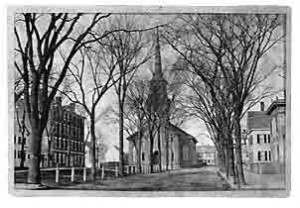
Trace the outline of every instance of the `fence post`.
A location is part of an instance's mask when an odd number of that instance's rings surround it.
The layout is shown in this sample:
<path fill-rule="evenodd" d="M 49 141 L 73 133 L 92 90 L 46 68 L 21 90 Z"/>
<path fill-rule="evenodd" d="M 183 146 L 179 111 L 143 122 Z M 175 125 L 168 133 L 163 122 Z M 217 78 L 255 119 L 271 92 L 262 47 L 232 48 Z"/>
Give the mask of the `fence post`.
<path fill-rule="evenodd" d="M 71 182 L 74 182 L 75 178 L 75 169 L 73 166 L 71 169 Z"/>
<path fill-rule="evenodd" d="M 118 166 L 116 166 L 115 169 L 115 176 L 118 177 Z"/>
<path fill-rule="evenodd" d="M 56 166 L 55 173 L 55 182 L 58 183 L 59 183 L 59 170 L 58 166 Z"/>
<path fill-rule="evenodd" d="M 104 179 L 105 175 L 104 168 L 104 166 L 102 166 L 102 170 L 101 179 Z"/>
<path fill-rule="evenodd" d="M 83 180 L 85 183 L 86 179 L 86 175 L 87 171 L 86 173 L 86 167 L 84 167 L 83 170 Z"/>

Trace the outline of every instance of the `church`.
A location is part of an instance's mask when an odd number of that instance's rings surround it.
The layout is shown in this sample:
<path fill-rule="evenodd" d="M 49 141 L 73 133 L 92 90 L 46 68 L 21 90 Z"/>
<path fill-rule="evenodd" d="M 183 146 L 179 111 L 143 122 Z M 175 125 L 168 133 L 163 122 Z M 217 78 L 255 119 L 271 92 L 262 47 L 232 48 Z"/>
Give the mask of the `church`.
<path fill-rule="evenodd" d="M 169 121 L 169 111 L 171 103 L 167 93 L 167 82 L 164 78 L 162 70 L 161 56 L 160 52 L 159 35 L 157 30 L 155 45 L 154 64 L 154 72 L 150 83 L 150 87 L 148 97 L 146 104 L 146 108 L 151 112 L 158 116 L 160 121 L 159 125 L 156 125 L 155 130 L 150 132 L 147 128 L 143 128 L 141 137 L 138 137 L 138 132 L 135 133 L 127 138 L 129 145 L 129 166 L 139 167 L 140 163 L 140 170 L 147 169 L 152 171 L 163 170 L 170 170 L 193 166 L 197 164 L 196 146 L 197 140 L 192 136 Z"/>

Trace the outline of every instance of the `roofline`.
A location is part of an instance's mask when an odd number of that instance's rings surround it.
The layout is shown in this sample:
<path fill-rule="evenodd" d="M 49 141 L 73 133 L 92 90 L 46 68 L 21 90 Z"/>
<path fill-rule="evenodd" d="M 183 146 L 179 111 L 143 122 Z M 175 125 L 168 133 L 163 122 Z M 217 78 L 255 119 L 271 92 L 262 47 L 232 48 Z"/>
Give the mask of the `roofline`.
<path fill-rule="evenodd" d="M 248 134 L 252 132 L 253 131 L 271 131 L 270 128 L 267 128 L 263 129 L 250 129 L 248 130 Z"/>
<path fill-rule="evenodd" d="M 178 130 L 184 134 L 185 134 L 191 137 L 191 138 L 196 144 L 198 142 L 196 138 L 183 130 L 180 128 L 176 126 L 169 122 L 170 125 L 174 127 Z"/>
<path fill-rule="evenodd" d="M 284 99 L 278 99 L 274 101 L 273 101 L 269 107 L 268 108 L 266 112 L 267 115 L 270 115 L 274 109 L 278 106 L 286 106 L 286 100 Z"/>

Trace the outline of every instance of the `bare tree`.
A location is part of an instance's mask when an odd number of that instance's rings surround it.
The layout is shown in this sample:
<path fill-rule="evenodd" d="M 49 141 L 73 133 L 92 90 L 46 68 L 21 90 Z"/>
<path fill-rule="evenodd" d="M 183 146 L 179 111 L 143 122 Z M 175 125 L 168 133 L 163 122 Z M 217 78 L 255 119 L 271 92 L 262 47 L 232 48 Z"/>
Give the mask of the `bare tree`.
<path fill-rule="evenodd" d="M 142 79 L 138 80 L 134 80 L 129 86 L 128 89 L 128 93 L 126 97 L 125 103 L 124 118 L 125 124 L 128 123 L 129 128 L 133 130 L 129 133 L 128 131 L 129 135 L 131 135 L 136 132 L 137 132 L 137 140 L 134 140 L 134 144 L 136 152 L 137 157 L 138 171 L 142 172 L 141 171 L 141 148 L 143 132 L 144 132 L 146 127 L 145 118 L 145 110 L 144 110 L 147 98 L 148 90 L 146 81 Z"/>
<path fill-rule="evenodd" d="M 146 50 L 148 43 L 143 34 L 143 30 L 137 25 L 134 19 L 130 19 L 130 17 L 124 16 L 120 16 L 113 19 L 110 25 L 111 30 L 116 30 L 119 28 L 124 28 L 130 31 L 137 31 L 139 32 L 131 33 L 121 31 L 114 33 L 109 36 L 101 43 L 108 47 L 109 54 L 116 60 L 118 70 L 121 78 L 118 80 L 115 86 L 115 90 L 118 98 L 119 118 L 119 166 L 120 175 L 124 175 L 124 152 L 123 148 L 124 132 L 124 105 L 126 97 L 128 87 L 133 79 L 136 73 L 138 68 L 148 61 L 151 56 L 150 55 L 149 51 Z"/>
<path fill-rule="evenodd" d="M 95 130 L 97 118 L 96 109 L 102 98 L 105 94 L 117 81 L 120 77 L 118 72 L 116 72 L 116 61 L 111 60 L 108 66 L 103 63 L 106 58 L 105 53 L 106 55 L 105 47 L 101 47 L 97 42 L 94 45 L 81 50 L 80 51 L 80 56 L 79 63 L 72 62 L 69 68 L 69 72 L 74 81 L 71 84 L 72 88 L 67 91 L 61 91 L 70 101 L 81 106 L 88 118 L 88 133 L 91 137 L 91 162 L 92 166 L 91 171 L 91 179 L 95 181 L 96 177 L 96 130 Z"/>
<path fill-rule="evenodd" d="M 236 145 L 236 155 L 238 178 L 239 183 L 244 184 L 245 182 L 243 171 L 241 151 L 241 136 L 240 121 L 244 112 L 246 103 L 250 95 L 254 95 L 257 88 L 265 77 L 259 79 L 259 63 L 263 56 L 268 51 L 284 37 L 281 28 L 283 16 L 279 15 L 267 15 L 263 14 L 243 15 L 235 15 L 227 14 L 225 15 L 188 15 L 180 16 L 179 19 L 183 24 L 179 30 L 174 35 L 168 33 L 166 39 L 171 46 L 195 69 L 196 69 L 201 80 L 210 86 L 214 86 L 213 78 L 218 77 L 222 79 L 222 90 L 228 91 L 229 95 L 227 99 L 230 103 L 233 113 L 232 121 L 234 132 L 233 132 Z"/>
<path fill-rule="evenodd" d="M 17 14 L 15 18 L 15 25 L 14 30 L 15 34 L 16 46 L 15 50 L 19 58 L 15 60 L 15 65 L 24 83 L 24 96 L 26 108 L 29 117 L 31 132 L 31 137 L 29 146 L 29 150 L 31 155 L 30 160 L 28 179 L 28 183 L 39 184 L 41 180 L 40 173 L 41 145 L 42 135 L 48 120 L 49 109 L 55 95 L 67 72 L 68 67 L 78 50 L 84 46 L 88 42 L 93 40 L 86 40 L 95 25 L 104 19 L 110 16 L 110 14 L 101 14 L 87 15 L 89 20 L 87 24 L 81 28 L 80 33 L 78 33 L 79 22 L 81 21 L 83 14 L 79 13 L 78 14 L 56 13 L 46 14 L 27 13 L 23 14 Z M 65 48 L 65 62 L 58 67 L 59 59 L 56 52 L 61 48 Z M 56 67 L 57 75 L 57 79 L 50 91 L 49 89 L 49 76 L 54 70 Z"/>

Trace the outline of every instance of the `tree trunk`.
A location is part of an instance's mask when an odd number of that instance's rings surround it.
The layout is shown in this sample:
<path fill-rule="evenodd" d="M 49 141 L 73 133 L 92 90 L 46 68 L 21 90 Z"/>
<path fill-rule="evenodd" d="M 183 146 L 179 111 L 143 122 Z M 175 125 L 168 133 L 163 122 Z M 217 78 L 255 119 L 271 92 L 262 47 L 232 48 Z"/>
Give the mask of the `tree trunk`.
<path fill-rule="evenodd" d="M 124 160 L 123 143 L 123 133 L 124 125 L 123 110 L 123 106 L 121 103 L 119 106 L 119 175 L 122 176 L 124 175 Z"/>
<path fill-rule="evenodd" d="M 160 135 L 161 137 L 161 133 L 160 129 L 161 131 L 160 125 L 159 123 L 158 130 L 158 138 L 157 136 L 158 140 L 157 143 L 158 141 L 158 153 L 159 167 L 159 171 L 161 172 L 162 171 L 161 156 L 161 140 Z"/>
<path fill-rule="evenodd" d="M 167 132 L 168 132 L 166 128 L 165 129 L 166 141 L 165 139 L 166 143 L 166 171 L 168 171 L 169 167 L 169 150 L 170 152 L 169 147 L 169 140 Z"/>
<path fill-rule="evenodd" d="M 22 132 L 22 136 L 21 140 L 22 138 L 21 143 L 22 141 L 21 146 L 21 156 L 20 167 L 23 168 L 25 163 L 26 158 L 25 147 L 25 141 L 26 143 L 25 139 L 24 132 Z"/>
<path fill-rule="evenodd" d="M 153 132 L 149 132 L 150 140 L 150 171 L 152 174 L 153 170 Z"/>
<path fill-rule="evenodd" d="M 245 185 L 244 171 L 243 169 L 242 152 L 242 147 L 241 138 L 242 140 L 241 133 L 240 119 L 240 114 L 236 114 L 234 118 L 234 124 L 235 128 L 234 129 L 234 133 L 236 141 L 236 147 L 235 152 L 236 156 L 237 170 L 238 180 L 241 184 Z"/>
<path fill-rule="evenodd" d="M 90 126 L 91 132 L 91 142 L 92 146 L 91 155 L 91 180 L 95 180 L 96 178 L 96 143 L 95 126 L 95 122 L 93 116 L 91 116 L 91 122 Z"/>
<path fill-rule="evenodd" d="M 141 128 L 139 124 L 138 131 L 138 137 L 137 152 L 137 169 L 140 174 L 141 172 L 141 143 L 142 137 Z"/>
<path fill-rule="evenodd" d="M 40 126 L 38 119 L 32 119 L 31 130 L 31 137 L 29 145 L 29 151 L 31 156 L 29 160 L 29 166 L 27 182 L 31 184 L 40 184 L 41 182 L 40 166 L 41 154 L 42 135 L 43 131 Z"/>
<path fill-rule="evenodd" d="M 234 153 L 233 144 L 231 139 L 230 138 L 227 142 L 226 140 L 225 151 L 225 155 L 226 173 L 226 177 L 228 178 L 233 175 L 234 183 L 237 183 L 237 179 L 236 174 L 234 160 Z"/>
<path fill-rule="evenodd" d="M 217 149 L 217 155 L 218 161 L 217 166 L 219 167 L 222 172 L 226 172 L 225 156 L 225 152 L 224 148 L 219 146 Z"/>

